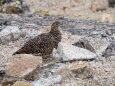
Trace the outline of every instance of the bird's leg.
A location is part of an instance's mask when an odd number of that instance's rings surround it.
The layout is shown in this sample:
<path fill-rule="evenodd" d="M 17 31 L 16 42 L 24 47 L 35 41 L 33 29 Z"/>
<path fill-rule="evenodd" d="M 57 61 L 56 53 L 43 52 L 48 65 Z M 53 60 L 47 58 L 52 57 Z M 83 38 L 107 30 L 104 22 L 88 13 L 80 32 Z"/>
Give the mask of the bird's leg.
<path fill-rule="evenodd" d="M 50 55 L 45 55 L 44 54 L 43 59 L 46 59 L 52 56 Z"/>
<path fill-rule="evenodd" d="M 35 56 L 41 56 L 40 52 L 39 54 L 32 54 Z"/>

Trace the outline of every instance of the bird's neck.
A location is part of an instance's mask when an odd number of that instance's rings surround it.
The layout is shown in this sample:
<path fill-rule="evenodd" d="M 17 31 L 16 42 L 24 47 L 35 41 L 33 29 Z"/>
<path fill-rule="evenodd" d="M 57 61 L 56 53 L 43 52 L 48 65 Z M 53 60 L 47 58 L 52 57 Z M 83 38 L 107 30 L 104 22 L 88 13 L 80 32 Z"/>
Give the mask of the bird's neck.
<path fill-rule="evenodd" d="M 58 28 L 59 27 L 51 27 L 51 29 L 50 33 L 53 35 L 58 34 L 60 32 Z"/>

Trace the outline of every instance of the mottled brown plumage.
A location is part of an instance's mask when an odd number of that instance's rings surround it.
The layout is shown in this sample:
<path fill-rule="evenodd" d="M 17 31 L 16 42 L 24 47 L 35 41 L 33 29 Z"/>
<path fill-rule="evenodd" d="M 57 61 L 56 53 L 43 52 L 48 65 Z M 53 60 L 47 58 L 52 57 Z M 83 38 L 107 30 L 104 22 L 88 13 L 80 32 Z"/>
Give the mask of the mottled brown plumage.
<path fill-rule="evenodd" d="M 60 25 L 61 24 L 57 21 L 53 23 L 51 27 L 51 31 L 48 33 L 44 33 L 40 35 L 39 35 L 25 43 L 22 48 L 17 51 L 14 53 L 13 54 L 13 55 L 18 54 L 37 54 L 42 56 L 49 55 L 52 53 L 53 49 L 53 48 L 57 48 L 58 44 L 61 40 L 62 36 L 61 38 L 61 33 L 58 28 Z"/>

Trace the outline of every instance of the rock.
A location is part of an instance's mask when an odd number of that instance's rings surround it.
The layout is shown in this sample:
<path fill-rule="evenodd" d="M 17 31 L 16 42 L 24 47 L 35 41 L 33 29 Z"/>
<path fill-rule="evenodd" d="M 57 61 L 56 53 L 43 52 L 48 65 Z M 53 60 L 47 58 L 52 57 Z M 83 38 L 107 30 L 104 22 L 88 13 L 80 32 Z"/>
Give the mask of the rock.
<path fill-rule="evenodd" d="M 113 7 L 111 8 L 115 7 L 115 0 L 108 0 L 109 6 L 109 7 Z"/>
<path fill-rule="evenodd" d="M 103 7 L 99 6 L 99 2 L 97 3 L 96 4 L 95 2 L 91 4 L 91 8 L 90 8 L 92 12 L 94 12 L 103 11 L 107 9 L 107 6 L 101 6 Z"/>
<path fill-rule="evenodd" d="M 0 82 L 3 86 L 10 86 L 15 82 L 18 80 L 15 78 L 9 77 L 11 78 L 3 78 Z"/>
<path fill-rule="evenodd" d="M 38 6 L 36 6 L 40 3 L 39 2 L 38 0 L 25 0 L 25 2 L 29 8 L 30 11 L 33 12 L 36 10 Z"/>
<path fill-rule="evenodd" d="M 0 67 L 0 78 L 3 78 L 5 74 L 5 69 L 2 67 Z"/>
<path fill-rule="evenodd" d="M 67 32 L 61 31 L 62 35 L 62 40 L 60 41 L 65 42 L 69 44 L 72 44 L 80 40 L 81 38 L 81 36 L 77 35 L 72 35 L 71 33 Z"/>
<path fill-rule="evenodd" d="M 61 77 L 62 75 L 62 83 L 67 81 L 71 83 L 73 83 L 77 81 L 78 80 L 82 80 L 87 79 L 87 80 L 91 79 L 95 76 L 96 72 L 96 70 L 94 70 L 94 68 L 85 64 L 80 65 L 75 63 L 70 63 L 72 64 L 69 64 L 60 69 L 56 74 L 60 75 Z M 77 85 L 79 84 L 77 83 L 76 83 Z"/>
<path fill-rule="evenodd" d="M 102 11 L 107 9 L 108 5 L 108 1 L 106 0 L 100 0 L 102 1 L 98 0 L 94 1 L 95 0 L 91 0 L 92 4 L 95 4 L 96 6 L 96 11 Z"/>
<path fill-rule="evenodd" d="M 85 60 L 88 59 L 86 60 L 91 59 L 95 59 L 96 58 L 96 54 L 93 53 L 88 50 L 78 47 L 64 43 L 61 43 L 61 41 L 58 45 L 57 51 L 53 53 L 53 57 L 61 59 L 64 61 L 75 60 Z M 57 56 L 58 54 L 58 58 Z"/>
<path fill-rule="evenodd" d="M 93 78 L 93 74 L 94 76 L 93 71 L 90 67 L 84 66 L 79 66 L 77 67 L 73 67 L 75 68 L 70 70 L 75 74 L 76 79 L 77 78 L 86 79 Z"/>
<path fill-rule="evenodd" d="M 100 37 L 96 36 L 98 37 L 94 36 L 96 37 L 91 36 L 89 37 L 85 37 L 79 40 L 80 41 L 73 44 L 73 45 L 83 48 L 84 48 L 91 51 L 92 52 L 96 53 L 97 55 L 102 56 L 102 55 L 105 50 L 109 45 L 110 43 L 108 39 L 106 38 Z"/>
<path fill-rule="evenodd" d="M 114 18 L 112 14 L 109 14 L 105 13 L 101 15 L 100 20 L 102 22 L 106 22 L 113 23 L 114 22 Z"/>
<path fill-rule="evenodd" d="M 111 57 L 113 59 L 114 56 L 115 58 L 115 41 L 113 41 L 106 49 L 103 53 L 103 56 L 106 57 Z"/>
<path fill-rule="evenodd" d="M 34 29 L 32 30 L 26 29 L 22 31 L 25 32 L 26 36 L 25 35 L 25 40 L 28 41 L 31 39 L 32 39 L 36 36 L 41 34 L 43 32 L 39 31 L 38 31 Z"/>
<path fill-rule="evenodd" d="M 33 86 L 31 84 L 26 82 L 21 81 L 17 81 L 11 86 Z"/>
<path fill-rule="evenodd" d="M 15 59 L 9 63 L 10 64 L 5 67 L 6 73 L 7 76 L 11 76 L 16 77 L 25 78 L 27 80 L 33 80 L 35 72 L 37 71 L 34 71 L 38 69 L 36 68 L 40 68 L 39 67 L 42 63 L 42 57 L 38 56 L 38 57 L 31 55 L 24 54 L 20 55 L 20 58 L 16 59 Z"/>
<path fill-rule="evenodd" d="M 9 24 L 11 23 L 9 21 L 4 19 L 0 19 L 0 26 L 10 25 Z M 1 31 L 1 30 L 0 29 L 0 31 Z"/>
<path fill-rule="evenodd" d="M 2 44 L 7 43 L 11 41 L 14 41 L 19 39 L 23 33 L 19 30 L 19 27 L 15 26 L 6 26 L 0 33 L 0 43 L 4 43 Z"/>
<path fill-rule="evenodd" d="M 115 40 L 115 32 L 112 36 Z"/>
<path fill-rule="evenodd" d="M 49 77 L 48 78 L 36 81 L 32 82 L 32 85 L 35 86 L 54 86 L 56 84 L 61 82 L 62 78 L 60 75 L 57 75 Z"/>

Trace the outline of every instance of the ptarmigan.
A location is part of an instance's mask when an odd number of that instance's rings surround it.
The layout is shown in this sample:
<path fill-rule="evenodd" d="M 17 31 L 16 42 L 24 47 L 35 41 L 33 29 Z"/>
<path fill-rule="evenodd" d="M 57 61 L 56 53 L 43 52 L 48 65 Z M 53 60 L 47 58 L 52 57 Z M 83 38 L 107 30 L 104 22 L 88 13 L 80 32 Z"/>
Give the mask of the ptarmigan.
<path fill-rule="evenodd" d="M 44 33 L 40 35 L 39 35 L 25 43 L 22 47 L 22 48 L 17 51 L 14 53 L 13 54 L 13 55 L 18 54 L 36 54 L 42 56 L 46 56 L 51 54 L 53 50 L 53 48 L 57 48 L 58 44 L 61 40 L 62 38 L 60 30 L 57 28 L 61 25 L 60 22 L 57 21 L 55 22 L 51 25 L 51 29 L 49 33 Z"/>

